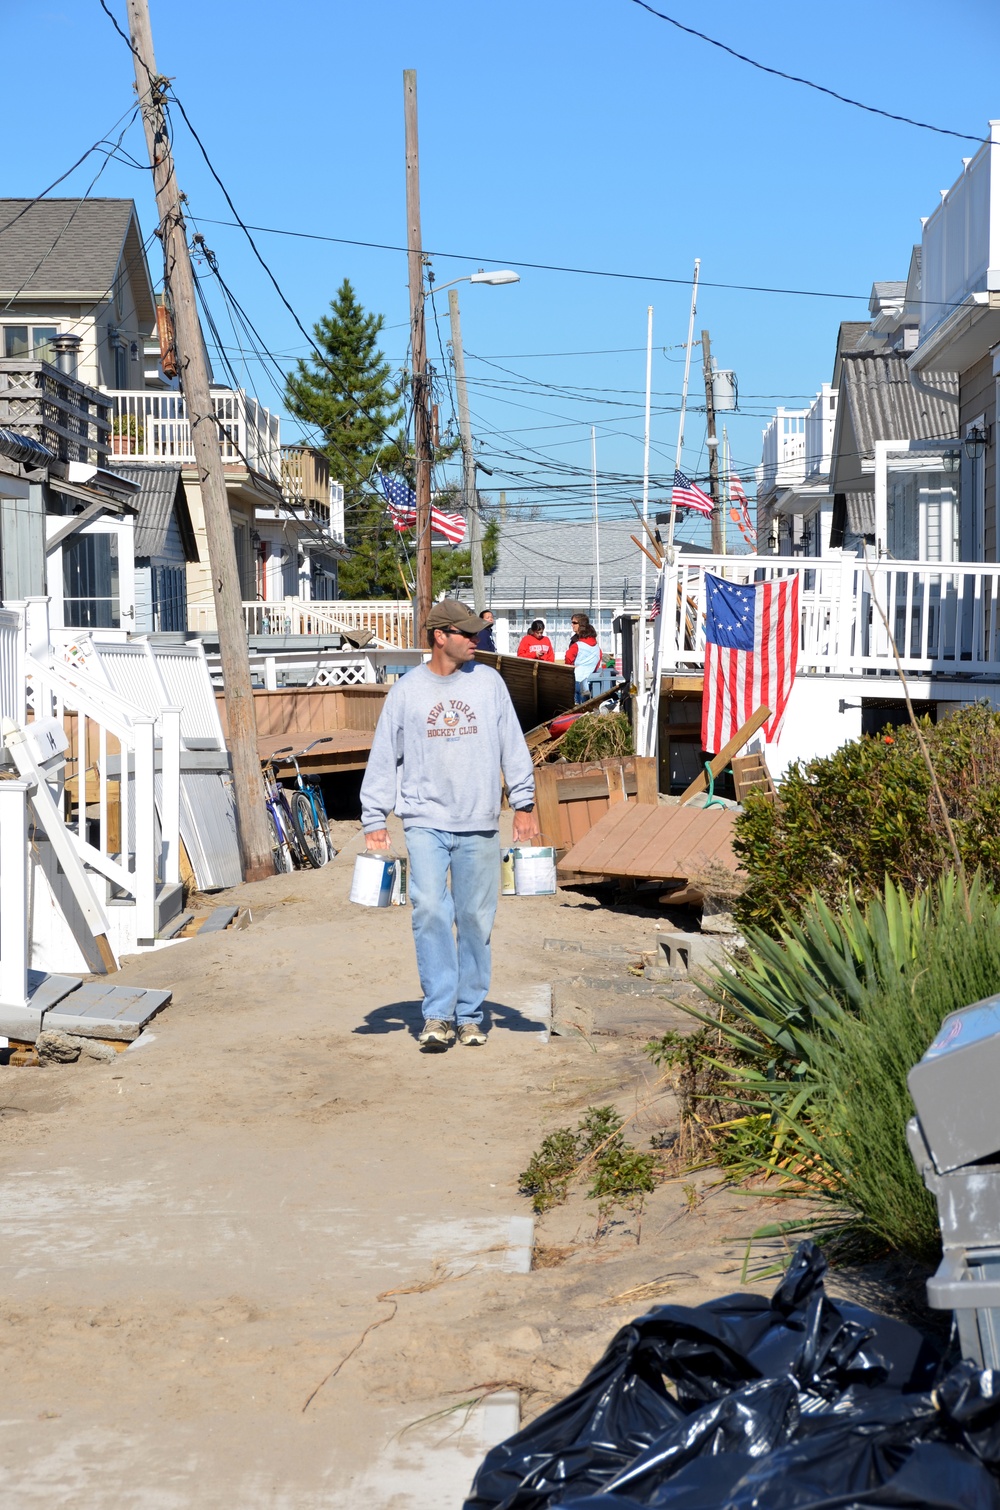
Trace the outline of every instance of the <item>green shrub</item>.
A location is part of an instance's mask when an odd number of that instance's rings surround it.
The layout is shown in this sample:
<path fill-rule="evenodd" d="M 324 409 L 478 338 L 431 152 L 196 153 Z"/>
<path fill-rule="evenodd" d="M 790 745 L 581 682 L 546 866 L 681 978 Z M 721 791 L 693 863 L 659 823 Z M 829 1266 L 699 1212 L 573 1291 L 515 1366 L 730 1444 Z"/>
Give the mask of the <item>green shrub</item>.
<path fill-rule="evenodd" d="M 782 782 L 777 804 L 751 794 L 736 824 L 735 849 L 748 875 L 748 885 L 733 908 L 740 922 L 775 931 L 788 913 L 799 915 L 815 890 L 835 908 L 852 892 L 862 904 L 882 894 L 887 878 L 901 885 L 912 896 L 954 865 L 938 804 L 912 728 L 850 742 L 828 757 L 792 765 Z M 980 868 L 990 885 L 1000 885 L 1000 714 L 981 704 L 961 710 L 934 727 L 925 719 L 922 728 L 968 873 Z"/>
<path fill-rule="evenodd" d="M 922 1259 L 933 1258 L 939 1245 L 935 1206 L 913 1164 L 905 1139 L 905 1125 L 913 1110 L 905 1080 L 910 1067 L 920 1059 L 948 1013 L 1000 991 L 1000 902 L 977 874 L 967 898 L 954 875 L 948 875 L 912 901 L 893 883 L 863 909 L 851 898 L 837 914 L 816 896 L 797 921 L 787 915 L 776 939 L 761 930 L 749 931 L 747 956 L 716 977 L 711 993 L 719 1007 L 719 1018 L 685 1007 L 711 1031 L 701 1054 L 714 1075 L 711 1096 L 727 1095 L 742 1111 L 714 1129 L 718 1160 L 734 1179 L 779 1175 L 783 1193 L 813 1197 L 821 1214 L 804 1225 L 831 1227 L 857 1251 L 898 1250 Z M 649 1046 L 659 1062 L 674 1049 L 666 1044 Z"/>

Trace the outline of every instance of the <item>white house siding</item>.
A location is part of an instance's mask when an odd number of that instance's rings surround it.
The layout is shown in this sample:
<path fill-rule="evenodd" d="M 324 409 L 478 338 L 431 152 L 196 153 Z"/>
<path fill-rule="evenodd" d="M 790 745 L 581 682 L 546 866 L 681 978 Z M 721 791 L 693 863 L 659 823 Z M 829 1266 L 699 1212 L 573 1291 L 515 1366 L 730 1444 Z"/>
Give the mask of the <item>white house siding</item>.
<path fill-rule="evenodd" d="M 998 559 L 997 551 L 998 533 L 997 527 L 996 460 L 994 428 L 996 417 L 996 381 L 993 374 L 993 364 L 991 355 L 987 355 L 960 375 L 959 435 L 964 436 L 968 425 L 983 416 L 992 442 L 986 448 L 984 460 L 977 465 L 985 470 L 984 551 L 983 560 L 994 561 Z M 971 553 L 963 542 L 963 559 L 970 560 L 978 559 L 974 544 Z M 972 469 L 964 456 L 962 463 L 967 479 L 971 477 Z"/>

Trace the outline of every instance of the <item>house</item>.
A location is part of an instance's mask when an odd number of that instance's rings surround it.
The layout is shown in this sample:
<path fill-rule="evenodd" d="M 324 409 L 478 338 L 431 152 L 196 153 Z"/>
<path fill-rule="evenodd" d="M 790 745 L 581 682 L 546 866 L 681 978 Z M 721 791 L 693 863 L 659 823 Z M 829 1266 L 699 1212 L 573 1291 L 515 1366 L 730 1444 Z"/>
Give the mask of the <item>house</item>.
<path fill-rule="evenodd" d="M 495 612 L 497 649 L 513 654 L 532 620 L 541 617 L 558 656 L 562 656 L 572 633 L 572 614 L 585 611 L 599 631 L 599 642 L 605 651 L 616 652 L 615 617 L 640 613 L 643 555 L 632 538 L 645 539 L 639 518 L 601 520 L 598 534 L 592 518 L 581 520 L 522 519 L 509 515 L 501 525 L 496 566 L 486 579 L 487 606 Z M 651 606 L 656 574 L 647 562 L 647 607 Z M 689 546 L 684 551 L 697 555 L 702 548 Z M 657 527 L 651 514 L 650 527 Z"/>
<path fill-rule="evenodd" d="M 135 614 L 132 630 L 135 634 L 182 632 L 188 630 L 186 566 L 199 558 L 180 463 L 117 466 L 117 474 L 137 484 L 139 490 L 134 499 L 136 510 L 133 541 Z"/>
<path fill-rule="evenodd" d="M 941 373 L 958 375 L 958 420 L 956 431 L 962 453 L 959 534 L 962 560 L 994 562 L 999 556 L 996 444 L 997 386 L 1000 363 L 1000 188 L 993 149 L 1000 143 L 1000 122 L 993 121 L 988 139 L 973 157 L 963 160 L 963 171 L 923 224 L 920 269 L 920 318 L 917 344 L 907 360 L 913 376 L 939 381 Z"/>
<path fill-rule="evenodd" d="M 51 365 L 58 354 L 64 374 L 93 392 L 105 429 L 101 462 L 113 468 L 179 467 L 193 540 L 183 547 L 189 627 L 198 631 L 214 627 L 214 604 L 202 506 L 185 399 L 155 358 L 157 308 L 143 239 L 132 200 L 48 199 L 37 201 L 2 199 L 0 203 L 0 361 Z M 344 554 L 342 496 L 319 452 L 307 491 L 286 497 L 279 419 L 241 389 L 212 384 L 212 400 L 218 424 L 242 597 L 250 630 L 258 603 L 309 600 L 317 583 L 324 598 L 336 590 L 336 563 Z M 176 539 L 171 559 L 139 567 L 141 592 L 147 569 L 152 618 L 177 619 Z M 155 583 L 164 589 L 158 610 L 151 607 Z M 106 563 L 103 574 L 109 581 L 114 568 Z"/>
<path fill-rule="evenodd" d="M 749 583 L 798 577 L 800 606 L 797 674 L 780 741 L 766 751 L 770 769 L 779 777 L 791 760 L 830 753 L 848 738 L 906 719 L 905 693 L 919 711 L 939 719 L 961 706 L 981 699 L 1000 707 L 1000 579 L 996 445 L 997 389 L 1000 367 L 1000 186 L 994 184 L 993 148 L 1000 143 L 1000 121 L 923 225 L 920 245 L 911 249 L 906 278 L 873 283 L 867 321 L 840 326 L 833 373 L 808 410 L 777 412 L 765 433 L 759 486 L 761 554 L 751 559 L 693 558 L 683 549 L 664 590 L 666 603 L 677 602 L 685 611 L 667 615 L 663 668 L 693 695 L 704 666 L 704 571 Z"/>

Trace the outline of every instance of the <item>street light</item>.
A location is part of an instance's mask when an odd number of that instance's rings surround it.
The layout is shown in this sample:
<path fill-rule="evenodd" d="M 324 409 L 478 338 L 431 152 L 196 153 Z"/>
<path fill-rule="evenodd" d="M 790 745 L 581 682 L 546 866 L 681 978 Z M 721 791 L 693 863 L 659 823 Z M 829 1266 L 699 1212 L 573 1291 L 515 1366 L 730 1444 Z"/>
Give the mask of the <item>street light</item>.
<path fill-rule="evenodd" d="M 485 602 L 485 591 L 481 533 L 476 494 L 476 464 L 473 452 L 471 421 L 469 412 L 458 299 L 454 285 L 465 281 L 493 286 L 500 286 L 520 282 L 520 275 L 511 269 L 483 270 L 455 278 L 442 285 L 434 285 L 433 272 L 429 269 L 431 299 L 436 293 L 450 287 L 449 301 L 452 351 L 455 368 L 459 423 L 463 464 L 463 495 L 468 526 L 474 602 L 477 613 L 482 612 Z"/>
<path fill-rule="evenodd" d="M 498 286 L 520 282 L 520 275 L 513 270 L 505 269 L 486 271 L 481 269 L 475 273 L 455 278 L 443 284 L 435 284 L 433 280 L 433 273 L 429 270 L 429 282 L 432 295 L 456 284 L 465 281 L 493 286 Z"/>

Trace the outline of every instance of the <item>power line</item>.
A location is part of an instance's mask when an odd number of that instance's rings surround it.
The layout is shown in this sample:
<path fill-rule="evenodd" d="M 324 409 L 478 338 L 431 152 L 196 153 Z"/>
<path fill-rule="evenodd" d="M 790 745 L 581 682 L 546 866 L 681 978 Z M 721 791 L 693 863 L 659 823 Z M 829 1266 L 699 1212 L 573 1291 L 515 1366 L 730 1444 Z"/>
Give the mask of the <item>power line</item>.
<path fill-rule="evenodd" d="M 38 194 L 28 199 L 17 213 L 0 228 L 0 235 L 4 234 L 37 203 L 48 196 L 50 192 L 67 178 L 91 155 L 109 142 L 110 134 L 131 114 L 134 119 L 135 107 L 130 105 L 102 137 L 85 151 L 74 164 Z"/>
<path fill-rule="evenodd" d="M 760 62 L 656 9 L 645 0 L 631 0 L 642 9 L 686 34 L 701 40 L 726 53 L 733 58 L 767 74 L 807 87 L 852 107 L 903 124 L 982 145 L 984 138 L 910 118 L 854 99 L 809 79 L 793 75 L 777 68 Z"/>
<path fill-rule="evenodd" d="M 495 255 L 460 253 L 437 250 L 425 250 L 424 255 L 429 258 L 478 263 L 490 262 L 515 267 L 576 275 L 690 287 L 691 276 L 676 277 L 540 263 Z M 406 246 L 333 236 L 284 228 L 205 219 L 206 223 L 262 233 L 363 248 L 396 252 L 407 252 Z M 793 288 L 751 285 L 708 280 L 701 278 L 699 286 L 735 291 L 868 302 L 870 295 Z"/>

